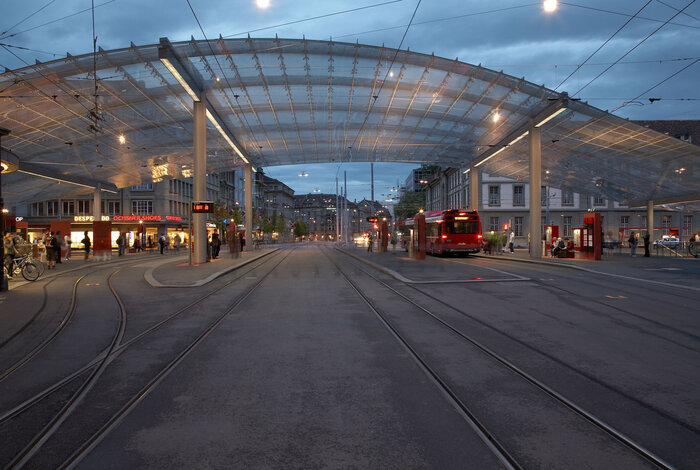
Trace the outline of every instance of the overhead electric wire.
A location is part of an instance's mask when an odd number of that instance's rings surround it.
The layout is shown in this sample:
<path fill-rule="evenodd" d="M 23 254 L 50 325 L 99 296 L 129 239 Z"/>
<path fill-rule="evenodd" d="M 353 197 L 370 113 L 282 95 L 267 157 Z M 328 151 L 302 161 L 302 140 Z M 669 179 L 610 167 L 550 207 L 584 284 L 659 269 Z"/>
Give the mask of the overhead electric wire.
<path fill-rule="evenodd" d="M 606 68 L 595 77 L 592 79 L 585 85 L 571 96 L 576 96 L 587 87 L 605 73 L 609 70 L 620 61 L 640 46 L 647 40 L 671 21 L 673 19 L 682 13 L 686 9 L 696 2 L 696 0 L 691 0 L 684 8 L 676 13 L 659 27 L 653 31 L 629 50 L 624 54 L 617 60 L 612 64 Z"/>
<path fill-rule="evenodd" d="M 580 5 L 566 2 L 560 2 L 561 5 L 571 6 L 584 9 L 622 16 L 629 17 L 629 14 L 605 9 L 588 6 L 584 5 Z M 670 25 L 685 27 L 695 29 L 700 29 L 700 26 L 695 26 L 678 23 L 671 22 Z M 653 18 L 639 16 L 636 18 L 643 20 L 660 23 L 664 21 Z"/>
<path fill-rule="evenodd" d="M 679 10 L 675 7 L 661 0 L 657 0 L 658 2 L 665 6 L 674 10 L 678 11 Z M 686 12 L 683 12 L 683 15 L 688 17 L 697 21 L 700 21 L 700 18 L 698 18 Z"/>
<path fill-rule="evenodd" d="M 43 10 L 49 6 L 57 0 L 50 0 L 49 2 L 42 7 L 32 13 L 11 27 L 1 33 L 0 32 L 0 36 L 2 36 L 8 33 L 13 29 L 23 23 Z"/>
<path fill-rule="evenodd" d="M 574 75 L 584 65 L 598 52 L 606 45 L 636 17 L 654 0 L 648 0 L 646 4 L 645 4 L 631 17 L 621 26 L 617 30 L 580 64 L 560 83 L 553 89 L 556 90 L 560 87 Z"/>
<path fill-rule="evenodd" d="M 7 35 L 0 35 L 0 39 L 5 39 L 11 37 L 15 37 L 21 34 L 32 31 L 37 29 L 66 19 L 91 10 L 93 8 L 87 8 L 73 13 L 51 21 L 41 24 L 19 32 Z M 105 2 L 94 7 L 97 8 L 114 2 L 117 0 L 109 0 Z"/>
<path fill-rule="evenodd" d="M 189 0 L 186 1 L 204 37 L 212 55 L 218 67 L 229 90 L 233 89 L 218 59 L 217 55 L 214 51 L 208 38 L 204 31 L 200 21 Z M 258 151 L 262 148 L 255 138 L 255 134 L 252 129 L 244 113 L 240 112 L 241 115 L 244 121 L 251 139 Z M 240 108 L 236 97 L 236 102 Z"/>
<path fill-rule="evenodd" d="M 681 73 L 695 64 L 700 61 L 700 58 L 696 59 L 696 60 L 662 80 L 650 88 L 641 93 L 634 98 L 625 102 L 621 105 L 611 110 L 611 113 L 623 107 L 627 104 L 636 100 L 664 83 L 674 77 Z M 694 99 L 686 99 L 689 101 Z M 686 100 L 684 99 L 678 99 L 681 100 Z"/>
<path fill-rule="evenodd" d="M 222 37 L 228 38 L 252 33 L 276 28 L 324 18 L 357 11 L 368 9 L 395 3 L 401 2 L 404 0 L 392 0 L 384 2 L 370 5 L 336 12 L 302 19 L 265 27 L 255 29 L 224 36 Z"/>
<path fill-rule="evenodd" d="M 418 0 L 410 20 L 406 28 L 399 44 L 395 51 L 394 55 L 377 92 L 375 96 L 373 96 L 370 106 L 364 118 L 363 122 L 354 139 L 350 147 L 353 148 L 359 137 L 361 135 L 366 124 L 369 116 L 383 88 L 387 78 L 394 64 L 402 46 L 422 0 Z M 336 178 L 341 167 L 344 162 L 341 162 L 338 166 L 336 173 Z"/>
<path fill-rule="evenodd" d="M 539 3 L 528 3 L 523 5 L 494 9 L 480 12 L 456 15 L 413 23 L 414 26 L 416 26 L 464 18 L 512 10 L 529 7 L 540 5 Z M 404 24 L 356 33 L 335 36 L 336 39 L 341 38 L 361 35 L 392 30 L 410 26 L 410 24 Z"/>

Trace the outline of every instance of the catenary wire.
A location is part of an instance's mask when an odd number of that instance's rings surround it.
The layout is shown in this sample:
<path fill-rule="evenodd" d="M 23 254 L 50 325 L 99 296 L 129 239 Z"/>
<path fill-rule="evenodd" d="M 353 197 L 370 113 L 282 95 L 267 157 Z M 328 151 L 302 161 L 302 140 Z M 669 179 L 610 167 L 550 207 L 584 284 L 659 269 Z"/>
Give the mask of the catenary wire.
<path fill-rule="evenodd" d="M 339 15 L 382 6 L 395 3 L 401 2 L 404 0 L 393 0 L 385 2 L 379 3 L 366 6 L 350 9 L 336 12 L 312 17 L 302 19 L 265 27 L 232 34 L 224 36 L 226 38 L 234 37 L 252 33 L 276 28 L 300 23 Z"/>
<path fill-rule="evenodd" d="M 566 82 L 583 66 L 597 53 L 606 45 L 620 32 L 634 19 L 654 0 L 648 0 L 646 4 L 645 4 L 619 28 L 579 65 L 563 80 L 553 89 L 556 90 L 562 86 Z"/>
<path fill-rule="evenodd" d="M 57 0 L 50 0 L 48 3 L 41 7 L 37 10 L 30 14 L 28 16 L 21 20 L 17 23 L 1 33 L 0 32 L 0 36 L 2 36 L 10 32 L 11 30 L 20 25 L 40 12 L 49 6 Z"/>
<path fill-rule="evenodd" d="M 91 10 L 91 8 L 87 8 L 73 13 L 51 21 L 33 27 L 19 32 L 8 35 L 0 36 L 0 39 L 5 39 L 10 37 L 14 37 L 37 29 L 46 26 L 63 20 Z M 97 8 L 114 2 L 117 0 L 109 0 L 105 2 L 94 7 Z"/>
<path fill-rule="evenodd" d="M 676 13 L 659 27 L 653 31 L 629 50 L 613 63 L 602 71 L 576 92 L 571 96 L 577 96 L 582 91 L 604 74 L 620 61 L 640 46 L 647 40 L 666 25 L 673 19 L 682 13 L 686 9 L 695 3 L 696 0 L 691 0 L 684 8 Z"/>
<path fill-rule="evenodd" d="M 667 77 L 648 89 L 638 95 L 634 98 L 625 102 L 619 106 L 611 110 L 611 113 L 625 106 L 629 103 L 638 99 L 642 96 L 656 88 L 664 83 L 674 77 L 696 64 L 700 59 L 699 58 L 677 71 Z M 695 100 L 690 98 L 686 100 Z M 678 99 L 680 100 L 684 100 L 686 99 Z"/>
<path fill-rule="evenodd" d="M 565 2 L 560 2 L 561 5 L 569 6 L 601 12 L 616 15 L 629 17 L 629 14 L 605 9 Z M 664 21 L 653 18 L 639 16 L 636 18 L 643 20 L 653 22 L 661 23 Z M 671 25 L 678 26 L 695 29 L 700 29 L 700 27 L 678 23 L 670 22 Z"/>
<path fill-rule="evenodd" d="M 382 91 L 387 78 L 394 64 L 402 46 L 420 5 L 422 0 L 418 0 L 410 20 L 405 30 L 401 40 L 387 69 L 383 80 L 375 96 L 377 98 Z M 362 124 L 350 146 L 350 148 L 354 148 L 356 141 L 362 133 L 372 110 L 377 100 L 376 98 L 371 101 L 370 106 L 365 116 Z M 342 161 L 338 166 L 336 173 L 337 178 L 339 171 L 343 163 Z"/>

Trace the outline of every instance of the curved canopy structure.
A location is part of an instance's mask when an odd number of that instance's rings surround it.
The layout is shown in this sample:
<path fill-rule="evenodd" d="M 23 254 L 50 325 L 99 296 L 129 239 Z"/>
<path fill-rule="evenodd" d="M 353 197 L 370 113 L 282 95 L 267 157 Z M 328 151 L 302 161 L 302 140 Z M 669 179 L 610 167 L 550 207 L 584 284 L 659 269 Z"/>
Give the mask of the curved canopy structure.
<path fill-rule="evenodd" d="M 542 164 L 550 185 L 627 201 L 700 199 L 700 148 L 635 124 L 525 80 L 463 62 L 413 52 L 366 45 L 298 39 L 249 39 L 173 42 L 163 38 L 159 44 L 86 54 L 8 71 L 0 75 L 0 125 L 11 130 L 2 145 L 18 159 L 20 171 L 2 179 L 7 202 L 30 199 L 56 181 L 34 178 L 38 175 L 65 181 L 99 182 L 120 187 L 192 174 L 193 98 L 207 103 L 207 166 L 211 171 L 238 168 L 247 160 L 255 167 L 295 164 L 372 161 L 430 163 L 466 168 L 475 163 L 490 173 L 528 180 L 528 138 L 521 138 L 531 125 L 542 126 Z"/>

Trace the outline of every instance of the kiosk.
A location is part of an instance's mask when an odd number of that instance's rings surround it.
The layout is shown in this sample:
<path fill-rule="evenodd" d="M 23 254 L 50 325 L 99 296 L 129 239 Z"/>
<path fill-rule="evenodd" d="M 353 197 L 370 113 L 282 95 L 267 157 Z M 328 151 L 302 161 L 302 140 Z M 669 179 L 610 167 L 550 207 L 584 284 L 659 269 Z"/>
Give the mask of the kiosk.
<path fill-rule="evenodd" d="M 601 260 L 602 248 L 602 235 L 601 217 L 599 213 L 589 213 L 584 215 L 583 221 L 582 234 L 581 233 L 583 250 L 585 259 L 594 260 Z"/>

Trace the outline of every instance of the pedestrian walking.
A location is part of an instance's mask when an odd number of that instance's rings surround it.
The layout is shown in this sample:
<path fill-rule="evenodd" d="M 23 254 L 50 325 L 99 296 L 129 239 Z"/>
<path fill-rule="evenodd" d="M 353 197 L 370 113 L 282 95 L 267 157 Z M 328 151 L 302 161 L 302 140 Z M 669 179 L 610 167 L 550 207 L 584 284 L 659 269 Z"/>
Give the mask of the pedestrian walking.
<path fill-rule="evenodd" d="M 240 251 L 242 252 L 244 251 L 245 243 L 245 238 L 243 232 L 241 232 L 243 231 L 239 232 L 239 239 Z"/>
<path fill-rule="evenodd" d="M 630 247 L 630 255 L 631 257 L 635 257 L 637 242 L 636 236 L 634 232 L 632 231 L 628 240 Z"/>
<path fill-rule="evenodd" d="M 648 231 L 644 235 L 643 239 L 645 252 L 644 253 L 644 257 L 650 257 L 650 235 Z"/>
<path fill-rule="evenodd" d="M 509 250 L 512 254 L 514 251 L 514 237 L 515 239 L 514 231 L 511 229 L 509 229 L 508 244 Z"/>
<path fill-rule="evenodd" d="M 65 259 L 66 261 L 70 261 L 71 245 L 72 241 L 71 240 L 70 233 L 68 233 L 64 236 L 64 240 L 66 248 L 66 252 Z"/>
<path fill-rule="evenodd" d="M 137 252 L 141 252 L 141 246 L 140 239 L 137 235 L 134 240 L 133 246 L 136 251 Z"/>
<path fill-rule="evenodd" d="M 160 249 L 160 254 L 162 255 L 164 252 L 165 245 L 166 241 L 165 236 L 162 234 L 161 234 L 158 240 L 159 245 Z"/>
<path fill-rule="evenodd" d="M 81 241 L 84 247 L 85 251 L 85 261 L 87 261 L 88 260 L 91 246 L 91 241 L 87 231 L 84 231 L 84 237 Z"/>
<path fill-rule="evenodd" d="M 390 242 L 392 246 L 392 255 L 394 255 L 397 242 L 396 234 L 394 233 L 392 233 L 390 240 Z"/>
<path fill-rule="evenodd" d="M 65 242 L 60 230 L 59 230 L 55 232 L 56 242 L 56 263 L 61 264 L 62 255 L 63 249 L 65 245 Z"/>
<path fill-rule="evenodd" d="M 367 251 L 370 252 L 374 251 L 373 250 L 373 238 L 371 234 L 370 234 L 368 238 L 368 247 Z"/>
<path fill-rule="evenodd" d="M 176 252 L 179 252 L 179 248 L 182 240 L 180 236 L 177 232 L 174 237 L 174 247 Z"/>

